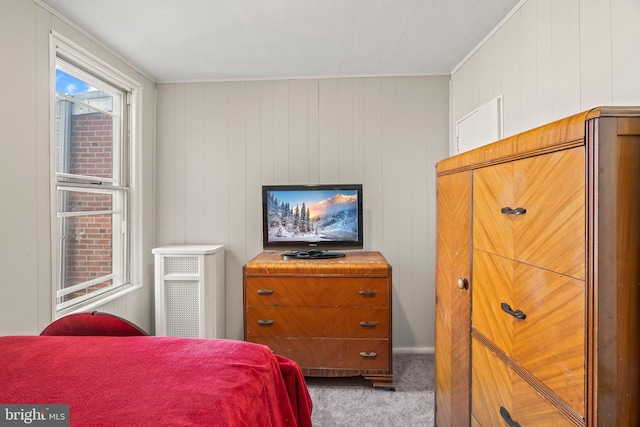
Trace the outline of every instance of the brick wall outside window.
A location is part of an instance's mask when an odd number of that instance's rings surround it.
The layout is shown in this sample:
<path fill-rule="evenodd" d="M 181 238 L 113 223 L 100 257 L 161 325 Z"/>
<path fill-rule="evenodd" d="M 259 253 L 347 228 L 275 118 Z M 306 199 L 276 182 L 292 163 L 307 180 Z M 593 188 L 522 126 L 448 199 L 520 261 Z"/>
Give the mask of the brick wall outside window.
<path fill-rule="evenodd" d="M 98 216 L 68 218 L 67 227 L 66 287 L 112 273 L 112 227 L 110 215 L 96 215 Z M 112 136 L 112 118 L 101 113 L 93 113 L 72 116 L 71 151 L 68 171 L 73 174 L 112 178 Z M 92 193 L 68 192 L 67 197 L 68 211 L 95 211 L 112 209 L 111 195 Z M 97 288 L 109 285 L 111 280 L 80 292 L 87 293 Z"/>

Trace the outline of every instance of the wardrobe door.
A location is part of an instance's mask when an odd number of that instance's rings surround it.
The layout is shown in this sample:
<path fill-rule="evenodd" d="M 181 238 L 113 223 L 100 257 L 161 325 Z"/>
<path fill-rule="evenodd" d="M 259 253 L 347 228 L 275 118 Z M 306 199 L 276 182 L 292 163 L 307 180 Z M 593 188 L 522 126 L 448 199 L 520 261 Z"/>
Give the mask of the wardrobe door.
<path fill-rule="evenodd" d="M 471 171 L 437 177 L 437 249 L 435 349 L 436 377 L 436 405 L 435 424 L 440 427 L 470 425 L 470 258 L 471 236 Z"/>

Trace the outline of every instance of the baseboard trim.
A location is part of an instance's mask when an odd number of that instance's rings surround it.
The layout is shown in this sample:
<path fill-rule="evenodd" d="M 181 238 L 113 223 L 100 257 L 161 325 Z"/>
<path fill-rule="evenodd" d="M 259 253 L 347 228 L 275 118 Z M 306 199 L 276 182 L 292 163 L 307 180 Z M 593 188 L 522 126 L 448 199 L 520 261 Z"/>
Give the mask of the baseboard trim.
<path fill-rule="evenodd" d="M 394 347 L 392 350 L 394 354 L 435 354 L 435 347 Z"/>

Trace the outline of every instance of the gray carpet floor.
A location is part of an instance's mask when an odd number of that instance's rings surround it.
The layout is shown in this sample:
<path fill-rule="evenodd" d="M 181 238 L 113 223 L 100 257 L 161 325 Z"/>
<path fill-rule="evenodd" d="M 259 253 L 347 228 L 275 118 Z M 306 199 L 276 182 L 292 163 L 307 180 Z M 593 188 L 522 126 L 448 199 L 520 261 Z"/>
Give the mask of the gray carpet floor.
<path fill-rule="evenodd" d="M 435 379 L 434 354 L 393 354 L 393 370 L 395 391 L 372 388 L 371 383 L 359 377 L 349 378 L 323 378 L 307 377 L 306 381 L 313 403 L 312 419 L 314 427 L 368 427 L 415 427 L 434 426 L 434 383 Z"/>

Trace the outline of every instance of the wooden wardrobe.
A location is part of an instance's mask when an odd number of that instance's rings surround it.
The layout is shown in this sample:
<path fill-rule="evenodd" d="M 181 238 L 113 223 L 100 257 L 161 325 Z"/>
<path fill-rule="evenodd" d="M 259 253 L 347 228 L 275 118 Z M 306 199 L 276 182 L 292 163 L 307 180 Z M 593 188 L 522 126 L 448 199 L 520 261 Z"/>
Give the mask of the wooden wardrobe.
<path fill-rule="evenodd" d="M 436 364 L 436 426 L 639 426 L 640 418 L 640 107 L 600 107 L 444 160 L 437 164 L 437 247 L 435 356 Z"/>

